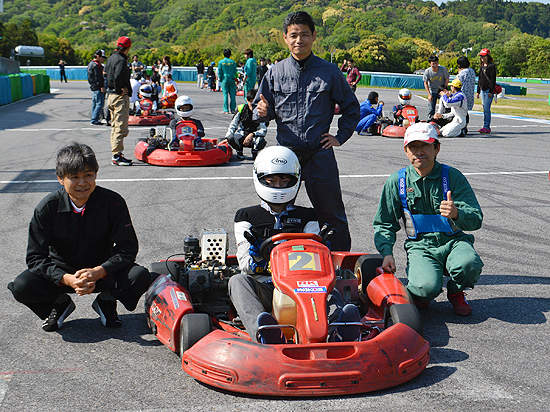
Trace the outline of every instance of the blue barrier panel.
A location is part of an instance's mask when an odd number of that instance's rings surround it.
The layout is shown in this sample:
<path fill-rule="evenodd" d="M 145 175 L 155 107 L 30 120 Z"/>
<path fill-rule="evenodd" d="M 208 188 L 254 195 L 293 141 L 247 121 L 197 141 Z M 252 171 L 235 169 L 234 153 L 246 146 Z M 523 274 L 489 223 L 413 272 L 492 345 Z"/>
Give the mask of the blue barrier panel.
<path fill-rule="evenodd" d="M 22 86 L 22 97 L 23 99 L 28 98 L 33 96 L 33 83 L 32 76 L 29 74 L 22 73 L 20 74 Z"/>
<path fill-rule="evenodd" d="M 377 75 L 371 74 L 370 86 L 373 87 L 380 86 L 378 87 L 399 88 L 424 89 L 424 84 L 421 76 L 415 77 L 395 76 L 381 75 Z"/>
<path fill-rule="evenodd" d="M 192 68 L 180 68 L 176 69 L 173 69 L 172 75 L 174 81 L 191 81 L 196 82 L 197 80 L 197 73 L 196 69 Z"/>
<path fill-rule="evenodd" d="M 11 83 L 10 79 L 6 76 L 0 76 L 0 105 L 4 105 L 12 102 Z"/>
<path fill-rule="evenodd" d="M 65 68 L 65 73 L 68 80 L 87 80 L 87 66 L 82 68 Z M 60 80 L 60 72 L 59 68 L 47 68 L 46 73 L 50 78 L 52 80 Z"/>

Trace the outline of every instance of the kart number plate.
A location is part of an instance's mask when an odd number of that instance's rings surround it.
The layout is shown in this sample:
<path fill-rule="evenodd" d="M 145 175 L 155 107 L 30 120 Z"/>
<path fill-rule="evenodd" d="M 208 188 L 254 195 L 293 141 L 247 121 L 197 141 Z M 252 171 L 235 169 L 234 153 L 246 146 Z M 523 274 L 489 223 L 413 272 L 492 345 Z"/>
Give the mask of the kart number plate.
<path fill-rule="evenodd" d="M 290 271 L 308 270 L 315 271 L 320 271 L 320 265 L 319 256 L 317 253 L 307 252 L 288 252 L 289 268 Z"/>

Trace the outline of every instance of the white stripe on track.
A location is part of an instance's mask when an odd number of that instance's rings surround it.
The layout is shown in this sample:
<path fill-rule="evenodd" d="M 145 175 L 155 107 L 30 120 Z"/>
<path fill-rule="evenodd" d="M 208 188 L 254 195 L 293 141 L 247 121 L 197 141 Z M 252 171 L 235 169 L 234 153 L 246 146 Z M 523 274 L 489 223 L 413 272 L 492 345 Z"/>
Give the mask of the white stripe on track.
<path fill-rule="evenodd" d="M 235 180 L 252 180 L 252 177 L 246 176 L 219 176 L 215 177 L 195 177 L 151 178 L 128 178 L 106 179 L 97 179 L 97 182 L 147 182 L 170 181 L 218 181 Z M 548 174 L 550 171 L 528 171 L 524 172 L 518 171 L 516 172 L 478 172 L 462 173 L 467 176 L 488 175 L 519 175 L 542 174 Z M 14 180 L 12 181 L 9 180 L 5 181 L 0 181 L 0 184 L 35 184 L 58 183 L 58 180 Z M 385 178 L 389 177 L 389 174 L 384 174 L 376 175 L 340 175 L 340 178 L 356 179 L 357 178 Z"/>

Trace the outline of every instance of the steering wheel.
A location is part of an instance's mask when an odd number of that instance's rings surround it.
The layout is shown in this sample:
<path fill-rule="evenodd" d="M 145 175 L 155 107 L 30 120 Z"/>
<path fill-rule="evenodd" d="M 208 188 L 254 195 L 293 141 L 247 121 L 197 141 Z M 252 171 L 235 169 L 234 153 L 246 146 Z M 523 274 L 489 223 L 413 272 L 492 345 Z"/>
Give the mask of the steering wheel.
<path fill-rule="evenodd" d="M 305 239 L 309 239 L 314 240 L 318 242 L 322 242 L 322 238 L 318 235 L 313 233 L 280 233 L 265 240 L 262 244 L 260 248 L 260 255 L 264 260 L 269 261 L 271 251 L 277 242 L 285 240 Z"/>

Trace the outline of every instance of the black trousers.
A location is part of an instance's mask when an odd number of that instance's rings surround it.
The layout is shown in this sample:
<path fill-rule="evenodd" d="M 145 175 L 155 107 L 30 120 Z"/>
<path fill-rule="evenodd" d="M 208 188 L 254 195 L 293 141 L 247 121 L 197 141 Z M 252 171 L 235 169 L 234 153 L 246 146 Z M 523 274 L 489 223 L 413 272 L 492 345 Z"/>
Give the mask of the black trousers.
<path fill-rule="evenodd" d="M 57 285 L 42 276 L 33 270 L 28 269 L 23 272 L 12 282 L 8 284 L 8 289 L 12 292 L 15 299 L 28 307 L 41 319 L 46 319 L 50 314 L 56 300 L 62 294 L 71 293 L 75 293 L 74 289 L 68 286 L 62 285 Z M 118 300 L 130 311 L 134 311 L 140 298 L 147 290 L 151 282 L 151 278 L 148 270 L 141 266 L 135 264 L 119 272 L 97 281 L 93 294 L 108 291 L 114 298 Z"/>

